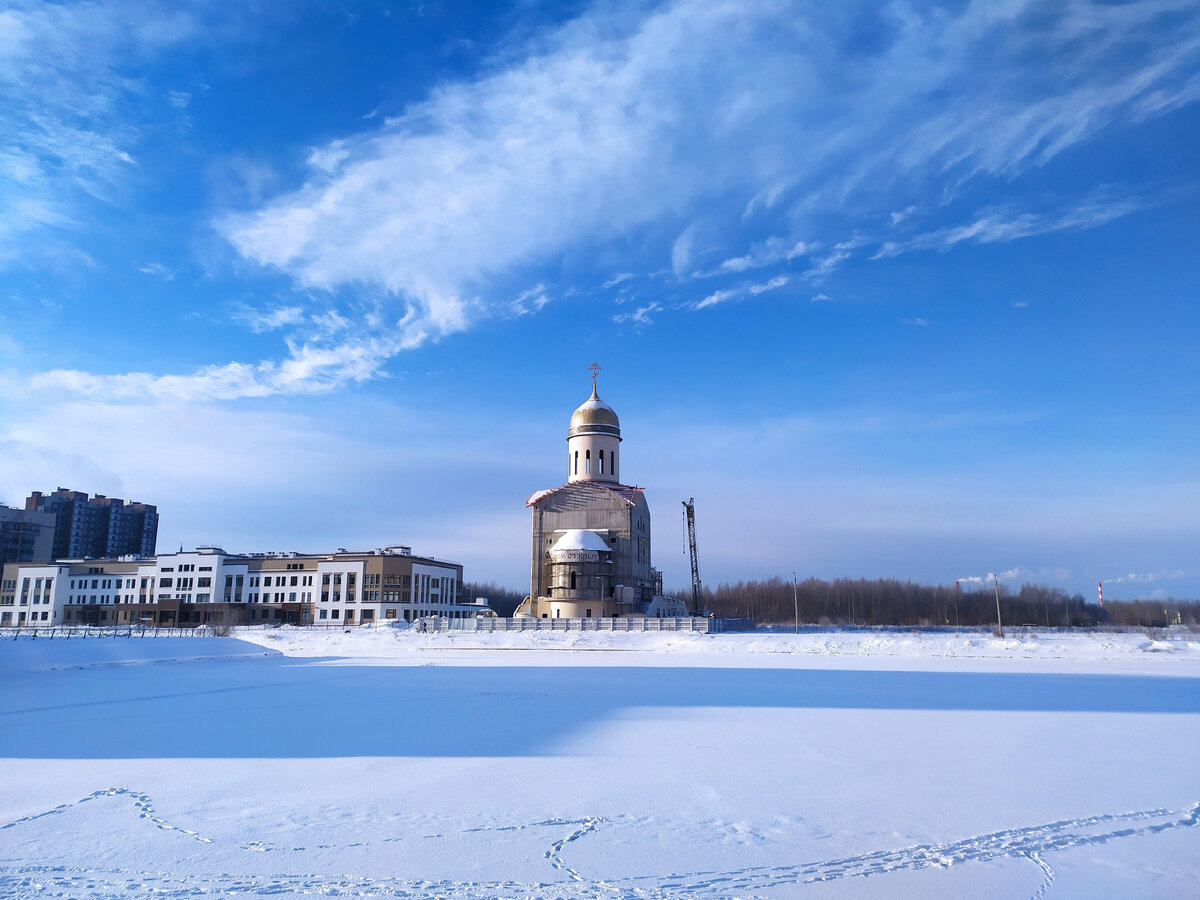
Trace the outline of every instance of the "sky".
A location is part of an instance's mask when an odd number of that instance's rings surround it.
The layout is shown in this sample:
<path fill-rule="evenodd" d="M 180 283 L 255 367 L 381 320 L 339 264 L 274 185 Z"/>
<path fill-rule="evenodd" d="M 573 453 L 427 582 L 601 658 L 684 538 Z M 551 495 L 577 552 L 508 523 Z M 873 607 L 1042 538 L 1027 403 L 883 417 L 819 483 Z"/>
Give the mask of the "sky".
<path fill-rule="evenodd" d="M 896 577 L 938 583 L 995 572 L 1009 588 L 1031 581 L 1105 597 L 1200 596 L 1200 2 L 620 2 L 356 3 L 0 2 L 0 502 L 61 486 L 158 504 L 160 550 L 214 543 L 231 551 L 361 549 L 396 544 L 465 564 L 467 580 L 528 585 L 530 493 L 563 482 L 568 417 L 590 392 L 589 363 L 600 363 L 599 393 L 622 417 L 622 479 L 645 487 L 653 516 L 653 557 L 669 588 L 689 583 L 680 501 L 695 497 L 701 574 L 707 584 L 771 577 Z"/>

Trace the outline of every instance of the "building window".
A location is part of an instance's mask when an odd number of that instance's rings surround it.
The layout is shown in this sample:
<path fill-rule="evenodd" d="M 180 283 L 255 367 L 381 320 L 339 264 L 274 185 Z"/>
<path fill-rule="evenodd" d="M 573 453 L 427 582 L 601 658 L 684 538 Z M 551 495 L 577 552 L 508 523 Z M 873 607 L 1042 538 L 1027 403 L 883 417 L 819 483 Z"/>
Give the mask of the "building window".
<path fill-rule="evenodd" d="M 610 451 L 610 475 L 616 476 L 615 457 L 615 451 Z"/>
<path fill-rule="evenodd" d="M 591 462 L 590 449 L 585 451 L 585 474 L 591 474 Z"/>
<path fill-rule="evenodd" d="M 603 476 L 604 473 L 604 469 L 603 452 L 599 450 L 598 455 L 598 473 Z"/>
<path fill-rule="evenodd" d="M 574 570 L 570 574 L 570 590 L 576 590 L 577 586 L 577 574 Z"/>
<path fill-rule="evenodd" d="M 340 615 L 340 611 L 336 608 L 331 611 L 331 618 L 338 619 Z"/>
<path fill-rule="evenodd" d="M 385 612 L 385 619 L 392 620 L 396 619 L 396 609 L 386 609 Z"/>
<path fill-rule="evenodd" d="M 325 609 L 319 609 L 319 619 L 327 619 L 328 615 L 328 611 Z"/>
<path fill-rule="evenodd" d="M 578 474 L 579 470 L 579 455 L 578 451 L 575 451 L 574 456 L 574 469 L 573 474 Z"/>

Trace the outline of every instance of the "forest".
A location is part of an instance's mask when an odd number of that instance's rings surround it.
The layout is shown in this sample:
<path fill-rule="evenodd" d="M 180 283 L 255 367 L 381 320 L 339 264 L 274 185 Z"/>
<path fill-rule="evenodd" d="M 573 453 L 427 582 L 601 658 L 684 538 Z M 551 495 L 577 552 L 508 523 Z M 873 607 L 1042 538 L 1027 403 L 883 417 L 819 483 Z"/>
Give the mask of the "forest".
<path fill-rule="evenodd" d="M 798 609 L 800 624 L 875 626 L 995 626 L 997 622 L 996 592 L 993 585 L 932 586 L 898 579 L 838 579 L 831 581 L 810 578 L 797 582 L 794 601 L 792 580 L 776 577 L 765 580 L 744 581 L 702 589 L 702 606 L 717 617 L 750 619 L 759 624 L 793 624 Z M 1108 600 L 1103 606 L 1078 594 L 1070 595 L 1058 588 L 1027 584 L 1014 591 L 1004 584 L 999 585 L 1000 618 L 1004 625 L 1032 625 L 1056 627 L 1109 625 L 1157 627 L 1200 624 L 1200 602 L 1192 600 L 1150 599 L 1127 601 Z M 493 582 L 479 583 L 465 582 L 464 593 L 469 600 L 484 596 L 499 616 L 511 616 L 526 592 L 507 589 Z M 690 587 L 666 593 L 690 599 Z"/>
<path fill-rule="evenodd" d="M 733 618 L 746 617 L 760 624 L 794 623 L 797 611 L 802 624 L 910 626 L 995 626 L 997 622 L 996 588 L 991 584 L 934 586 L 896 579 L 839 579 L 828 581 L 811 578 L 794 582 L 777 577 L 766 580 L 746 581 L 702 589 L 702 604 L 716 616 Z M 1194 625 L 1200 622 L 1200 601 L 1174 599 L 1094 602 L 1078 594 L 1070 595 L 1060 589 L 1027 583 L 1015 591 L 1000 583 L 998 590 L 1001 622 L 1006 625 L 1073 626 L 1118 625 L 1161 627 L 1173 624 Z M 690 597 L 691 589 L 683 589 L 675 595 Z"/>

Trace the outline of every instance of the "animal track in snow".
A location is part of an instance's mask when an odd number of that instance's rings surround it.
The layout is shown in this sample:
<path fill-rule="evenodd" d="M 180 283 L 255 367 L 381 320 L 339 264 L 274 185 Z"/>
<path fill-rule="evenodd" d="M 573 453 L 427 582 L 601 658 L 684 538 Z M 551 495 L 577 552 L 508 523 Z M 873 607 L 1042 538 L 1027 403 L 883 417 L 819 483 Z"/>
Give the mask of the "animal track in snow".
<path fill-rule="evenodd" d="M 786 866 L 762 866 L 726 871 L 599 880 L 588 879 L 562 859 L 564 849 L 606 823 L 602 818 L 554 819 L 527 825 L 501 826 L 496 830 L 521 830 L 534 827 L 575 826 L 574 830 L 551 844 L 544 857 L 569 880 L 526 883 L 507 881 L 475 882 L 325 874 L 267 875 L 150 872 L 63 866 L 0 866 L 0 896 L 45 897 L 87 896 L 103 900 L 154 895 L 163 900 L 181 900 L 198 894 L 256 896 L 308 893 L 400 898 L 437 896 L 459 900 L 481 900 L 498 896 L 575 900 L 598 900 L 615 896 L 656 900 L 679 896 L 708 898 L 761 895 L 769 890 L 838 880 L 1009 858 L 1026 858 L 1043 870 L 1044 878 L 1033 899 L 1042 900 L 1055 882 L 1055 872 L 1044 856 L 1056 851 L 1101 844 L 1128 837 L 1145 836 L 1200 824 L 1200 803 L 1183 810 L 1154 809 L 1067 819 L 1035 826 L 1007 829 L 946 843 L 934 843 Z M 205 844 L 212 841 L 195 832 L 172 825 L 154 815 L 147 796 L 122 788 L 114 788 L 2 825 L 0 830 L 61 813 L 75 805 L 106 796 L 129 796 L 143 816 L 161 829 L 182 832 Z M 266 846 L 249 844 L 247 850 Z"/>

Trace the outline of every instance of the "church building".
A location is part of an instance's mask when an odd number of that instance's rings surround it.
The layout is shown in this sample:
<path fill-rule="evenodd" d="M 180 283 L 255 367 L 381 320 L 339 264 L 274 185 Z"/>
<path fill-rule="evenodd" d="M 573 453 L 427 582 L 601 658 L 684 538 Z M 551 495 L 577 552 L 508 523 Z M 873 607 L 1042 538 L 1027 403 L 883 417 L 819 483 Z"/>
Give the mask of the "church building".
<path fill-rule="evenodd" d="M 625 617 L 635 616 L 672 617 L 689 615 L 685 602 L 662 596 L 662 576 L 651 564 L 651 513 L 642 488 L 621 483 L 620 455 L 621 431 L 617 413 L 599 397 L 595 378 L 599 366 L 593 364 L 592 394 L 571 416 L 567 438 L 567 484 L 534 493 L 525 505 L 532 510 L 532 543 L 530 596 L 517 611 L 517 615 L 550 618 Z"/>

